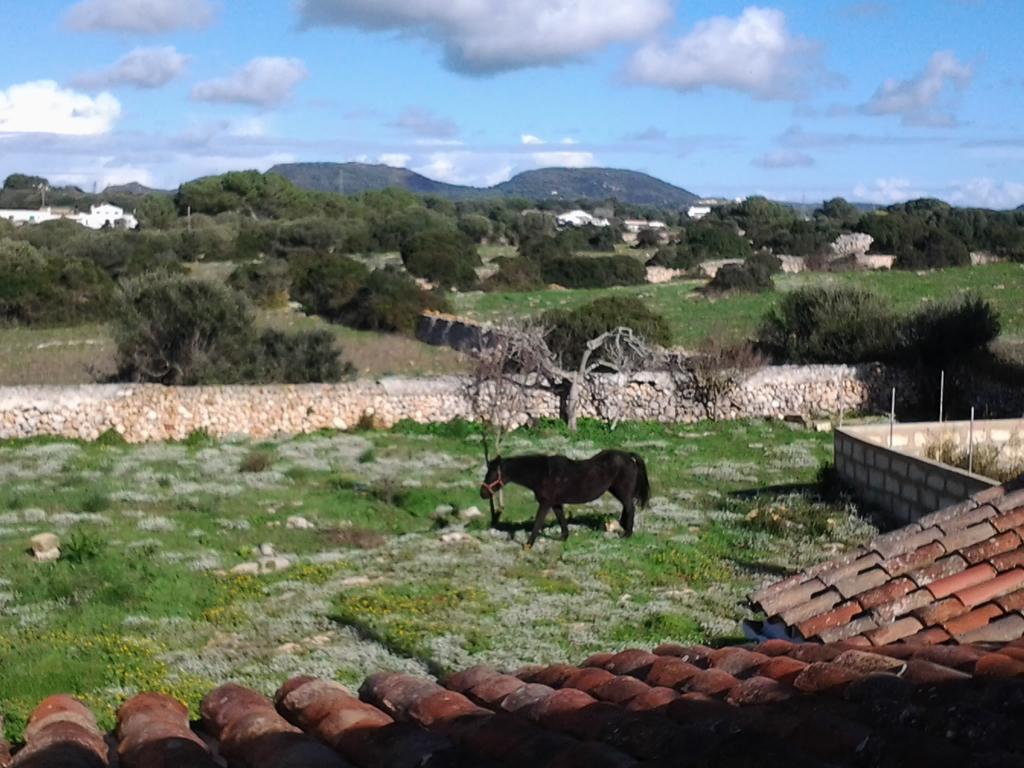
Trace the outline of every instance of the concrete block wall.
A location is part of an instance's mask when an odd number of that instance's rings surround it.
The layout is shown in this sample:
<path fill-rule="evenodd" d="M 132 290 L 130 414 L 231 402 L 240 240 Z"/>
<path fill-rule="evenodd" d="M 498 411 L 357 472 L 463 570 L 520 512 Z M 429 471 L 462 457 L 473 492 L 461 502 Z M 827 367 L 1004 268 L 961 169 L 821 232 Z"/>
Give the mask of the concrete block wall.
<path fill-rule="evenodd" d="M 972 494 L 999 484 L 993 480 L 905 452 L 901 447 L 911 443 L 906 433 L 923 425 L 899 425 L 905 429 L 900 441 L 894 440 L 894 448 L 888 448 L 889 425 L 839 428 L 835 433 L 835 465 L 841 481 L 861 500 L 885 512 L 894 526 L 904 525 L 941 508 L 961 501 Z"/>

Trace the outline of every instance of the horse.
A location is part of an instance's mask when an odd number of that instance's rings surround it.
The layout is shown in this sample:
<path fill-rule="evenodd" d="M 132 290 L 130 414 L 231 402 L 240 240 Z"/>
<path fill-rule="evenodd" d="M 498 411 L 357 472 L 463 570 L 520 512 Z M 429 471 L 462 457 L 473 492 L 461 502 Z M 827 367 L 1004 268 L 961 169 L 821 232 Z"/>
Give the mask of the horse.
<path fill-rule="evenodd" d="M 646 509 L 650 498 L 650 486 L 644 460 L 638 454 L 606 449 L 588 460 L 576 461 L 563 456 L 530 455 L 490 460 L 480 489 L 481 499 L 490 499 L 508 483 L 515 483 L 532 490 L 539 506 L 527 547 L 532 547 L 550 511 L 554 512 L 561 529 L 562 541 L 569 536 L 563 505 L 590 503 L 609 491 L 623 506 L 620 523 L 626 537 L 633 534 L 636 505 Z M 492 524 L 496 524 L 501 516 L 499 511 L 492 515 Z"/>

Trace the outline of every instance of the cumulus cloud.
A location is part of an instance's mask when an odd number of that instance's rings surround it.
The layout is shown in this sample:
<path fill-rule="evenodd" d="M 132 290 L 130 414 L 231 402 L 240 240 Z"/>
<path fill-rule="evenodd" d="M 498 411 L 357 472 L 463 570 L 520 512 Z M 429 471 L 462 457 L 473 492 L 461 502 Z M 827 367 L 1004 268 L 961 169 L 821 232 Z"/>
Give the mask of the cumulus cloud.
<path fill-rule="evenodd" d="M 545 140 L 535 135 L 529 134 L 522 134 L 520 138 L 521 144 L 526 145 L 542 145 L 546 143 Z"/>
<path fill-rule="evenodd" d="M 447 118 L 440 117 L 429 110 L 417 107 L 409 107 L 390 125 L 396 128 L 419 137 L 434 139 L 451 139 L 458 135 L 459 129 L 455 122 Z"/>
<path fill-rule="evenodd" d="M 669 43 L 654 42 L 646 45 L 636 52 L 628 66 L 628 73 L 635 81 L 682 91 L 693 91 L 708 87 L 716 87 L 746 93 L 760 99 L 796 99 L 804 95 L 812 81 L 826 78 L 818 58 L 820 49 L 818 44 L 790 33 L 784 13 L 778 9 L 747 7 L 738 18 L 720 16 L 701 21 L 686 35 Z"/>
<path fill-rule="evenodd" d="M 652 33 L 672 16 L 671 0 L 632 0 L 628 4 L 616 0 L 433 0 L 299 0 L 298 6 L 303 26 L 344 26 L 373 31 L 395 31 L 428 39 L 442 45 L 448 68 L 469 73 L 490 73 L 544 65 L 553 65 L 576 59 L 614 43 L 640 39 Z"/>
<path fill-rule="evenodd" d="M 111 94 L 104 92 L 94 97 L 61 87 L 54 81 L 37 81 L 12 86 L 0 92 L 0 133 L 42 133 L 85 136 L 109 133 L 121 114 L 121 104 Z"/>
<path fill-rule="evenodd" d="M 70 28 L 80 31 L 110 31 L 149 34 L 160 34 L 184 28 L 199 29 L 207 27 L 214 19 L 213 7 L 208 0 L 80 0 L 66 13 L 65 22 Z"/>
<path fill-rule="evenodd" d="M 281 103 L 289 98 L 295 86 L 308 77 L 308 71 L 301 60 L 292 58 L 270 57 L 260 57 L 252 60 L 240 69 L 226 77 L 199 83 L 192 89 L 192 99 L 201 101 L 239 103 L 254 106 L 270 107 Z"/>
<path fill-rule="evenodd" d="M 977 206 L 996 209 L 1003 209 L 1016 208 L 1024 203 L 1024 183 L 1008 181 L 998 181 L 991 178 L 977 178 L 964 182 L 955 184 L 948 198 L 949 202 L 959 205 Z"/>
<path fill-rule="evenodd" d="M 386 153 L 378 156 L 378 162 L 384 165 L 399 168 L 406 168 L 412 159 L 411 155 L 399 153 Z"/>
<path fill-rule="evenodd" d="M 106 69 L 84 73 L 73 80 L 74 85 L 85 88 L 100 88 L 123 85 L 144 89 L 160 88 L 180 75 L 184 70 L 188 61 L 187 57 L 180 53 L 172 46 L 150 48 L 136 48 Z"/>
<path fill-rule="evenodd" d="M 545 167 L 549 166 L 554 167 L 577 168 L 592 167 L 595 163 L 595 158 L 591 152 L 579 151 L 564 151 L 560 152 L 544 152 L 532 153 L 530 157 L 536 165 Z"/>
<path fill-rule="evenodd" d="M 780 169 L 800 167 L 809 167 L 815 165 L 815 160 L 810 156 L 798 151 L 792 150 L 777 150 L 765 154 L 756 158 L 752 161 L 754 165 L 768 169 Z"/>
<path fill-rule="evenodd" d="M 906 178 L 893 177 L 876 179 L 873 183 L 855 185 L 852 198 L 865 201 L 890 204 L 929 196 L 929 193 Z"/>
<path fill-rule="evenodd" d="M 867 114 L 885 116 L 899 116 L 903 125 L 917 125 L 941 127 L 956 125 L 956 119 L 951 110 L 949 102 L 955 93 L 966 88 L 973 78 L 974 70 L 972 66 L 958 61 L 954 54 L 948 51 L 940 51 L 934 53 L 925 69 L 914 77 L 906 80 L 889 79 L 884 82 L 861 110 Z"/>

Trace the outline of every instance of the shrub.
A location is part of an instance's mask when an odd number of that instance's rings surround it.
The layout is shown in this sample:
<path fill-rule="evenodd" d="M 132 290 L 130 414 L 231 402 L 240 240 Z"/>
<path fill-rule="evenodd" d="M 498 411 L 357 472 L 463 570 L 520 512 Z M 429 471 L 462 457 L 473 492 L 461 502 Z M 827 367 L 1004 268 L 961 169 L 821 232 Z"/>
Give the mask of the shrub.
<path fill-rule="evenodd" d="M 540 265 L 536 262 L 520 257 L 504 259 L 500 262 L 499 271 L 484 281 L 483 288 L 488 291 L 496 291 L 523 292 L 537 290 L 544 286 Z"/>
<path fill-rule="evenodd" d="M 434 293 L 422 290 L 409 276 L 395 269 L 385 269 L 372 272 L 340 314 L 340 322 L 358 329 L 404 333 L 410 335 L 414 334 L 419 316 L 426 310 L 448 311 L 449 307 L 443 298 Z"/>
<path fill-rule="evenodd" d="M 989 302 L 978 297 L 967 297 L 958 301 L 932 306 L 919 311 L 905 320 L 901 325 L 900 342 L 902 359 L 934 367 L 960 363 L 984 351 L 1000 334 L 1001 322 L 997 312 Z"/>
<path fill-rule="evenodd" d="M 228 280 L 228 285 L 244 294 L 257 305 L 264 307 L 282 307 L 288 302 L 291 277 L 288 263 L 280 259 L 268 259 L 263 261 L 241 265 L 234 270 Z"/>
<path fill-rule="evenodd" d="M 745 260 L 745 265 L 752 270 L 756 270 L 769 277 L 782 272 L 782 260 L 766 249 L 760 249 Z"/>
<path fill-rule="evenodd" d="M 430 281 L 442 287 L 469 290 L 477 284 L 476 268 L 481 262 L 474 243 L 466 235 L 454 230 L 434 229 L 411 237 L 403 243 L 401 250 L 402 260 L 407 270 L 412 274 Z"/>
<path fill-rule="evenodd" d="M 922 237 L 914 240 L 912 247 L 901 250 L 897 256 L 896 267 L 902 269 L 938 269 L 959 266 L 970 266 L 970 250 L 962 239 L 942 229 L 933 229 Z"/>
<path fill-rule="evenodd" d="M 714 277 L 706 287 L 707 292 L 718 294 L 732 292 L 757 293 L 768 291 L 775 287 L 770 275 L 759 265 L 741 264 L 726 264 L 719 268 Z"/>
<path fill-rule="evenodd" d="M 254 448 L 247 453 L 240 463 L 239 470 L 242 473 L 262 473 L 268 471 L 273 465 L 276 459 L 274 452 L 272 450 L 261 448 Z"/>
<path fill-rule="evenodd" d="M 598 299 L 573 310 L 552 310 L 543 315 L 543 324 L 549 328 L 548 345 L 552 352 L 561 359 L 563 365 L 573 367 L 578 365 L 587 342 L 618 327 L 629 327 L 651 345 L 666 346 L 671 342 L 671 335 L 669 326 L 663 317 L 649 309 L 647 305 L 637 297 L 612 296 Z"/>
<path fill-rule="evenodd" d="M 598 288 L 616 286 L 642 284 L 646 282 L 646 269 L 641 262 L 629 256 L 591 257 L 563 256 L 547 260 L 541 263 L 542 277 L 545 283 L 560 285 L 567 288 Z"/>
<path fill-rule="evenodd" d="M 759 347 L 780 362 L 795 363 L 853 363 L 877 361 L 889 358 L 894 350 L 897 322 L 893 310 L 883 299 L 869 292 L 854 288 L 813 287 L 800 289 L 785 295 L 778 305 L 764 319 L 758 333 Z"/>
<path fill-rule="evenodd" d="M 655 266 L 688 271 L 697 267 L 702 262 L 699 256 L 688 244 L 684 242 L 678 244 L 666 246 L 659 249 L 651 259 L 647 262 L 647 266 Z"/>
<path fill-rule="evenodd" d="M 685 228 L 683 242 L 685 242 L 693 253 L 698 262 L 709 260 L 745 258 L 751 254 L 750 242 L 739 234 L 733 225 L 709 221 L 703 221 Z"/>
<path fill-rule="evenodd" d="M 473 243 L 483 243 L 491 237 L 492 231 L 492 225 L 490 220 L 485 216 L 478 214 L 467 214 L 459 218 L 458 223 L 459 230 L 469 238 Z"/>
<path fill-rule="evenodd" d="M 346 307 L 366 280 L 370 272 L 366 266 L 346 256 L 323 254 L 307 251 L 290 260 L 290 267 L 293 299 L 302 303 L 306 310 L 332 320 L 340 318 Z"/>
<path fill-rule="evenodd" d="M 637 245 L 641 247 L 656 247 L 661 241 L 661 236 L 658 231 L 650 228 L 642 228 L 638 234 L 637 239 Z"/>
<path fill-rule="evenodd" d="M 42 255 L 30 243 L 0 239 L 0 323 L 19 323 L 31 325 L 57 325 L 109 318 L 114 310 L 114 284 L 110 278 L 89 261 Z"/>
<path fill-rule="evenodd" d="M 263 382 L 288 383 L 325 383 L 336 382 L 352 373 L 352 365 L 343 362 L 333 334 L 326 330 L 306 331 L 290 334 L 274 330 L 265 330 L 259 335 L 251 378 Z"/>
<path fill-rule="evenodd" d="M 106 543 L 100 534 L 82 529 L 75 529 L 61 546 L 61 560 L 71 565 L 80 565 L 98 558 L 106 551 Z"/>

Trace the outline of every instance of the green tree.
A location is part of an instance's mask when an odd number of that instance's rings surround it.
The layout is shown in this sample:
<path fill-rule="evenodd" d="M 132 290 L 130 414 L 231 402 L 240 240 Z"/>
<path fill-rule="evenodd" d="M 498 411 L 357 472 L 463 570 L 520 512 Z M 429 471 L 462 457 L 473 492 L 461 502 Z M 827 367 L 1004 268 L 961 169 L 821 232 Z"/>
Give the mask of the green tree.
<path fill-rule="evenodd" d="M 415 276 L 423 278 L 443 287 L 468 290 L 476 286 L 478 281 L 475 269 L 481 262 L 474 243 L 467 236 L 456 230 L 432 229 L 408 238 L 401 248 L 401 256 L 406 269 Z"/>
<path fill-rule="evenodd" d="M 359 329 L 376 331 L 397 332 L 413 336 L 421 314 L 428 310 L 443 312 L 450 309 L 446 301 L 437 294 L 423 290 L 405 273 L 391 268 L 374 271 L 370 274 L 341 313 L 340 320 L 343 324 Z"/>
<path fill-rule="evenodd" d="M 38 176 L 15 173 L 6 177 L 3 187 L 4 190 L 27 190 L 36 189 L 42 186 L 49 186 L 48 180 L 42 177 Z"/>
<path fill-rule="evenodd" d="M 308 311 L 331 320 L 337 320 L 343 316 L 349 303 L 355 296 L 370 274 L 366 266 L 348 257 L 335 254 L 320 254 L 313 252 L 306 252 L 290 261 L 290 267 L 293 299 L 301 303 Z"/>
<path fill-rule="evenodd" d="M 574 370 L 578 366 L 588 342 L 619 327 L 629 327 L 649 345 L 668 346 L 671 340 L 670 328 L 664 318 L 652 310 L 640 299 L 630 296 L 611 296 L 601 298 L 572 310 L 550 310 L 543 315 L 542 324 L 549 329 L 547 340 L 550 350 L 560 359 L 563 366 Z"/>
<path fill-rule="evenodd" d="M 177 217 L 177 212 L 173 201 L 169 196 L 160 194 L 150 194 L 143 198 L 137 206 L 136 212 L 140 225 L 144 228 L 167 229 L 175 224 Z"/>

